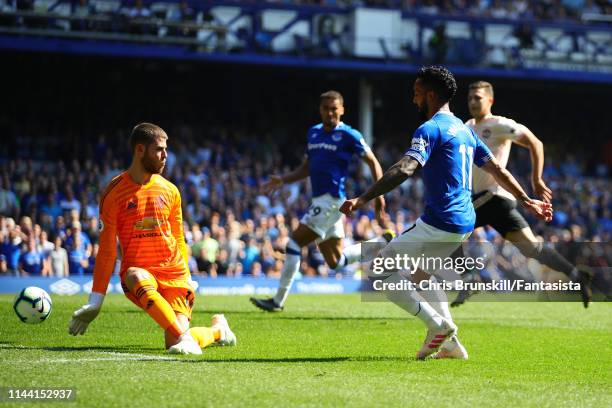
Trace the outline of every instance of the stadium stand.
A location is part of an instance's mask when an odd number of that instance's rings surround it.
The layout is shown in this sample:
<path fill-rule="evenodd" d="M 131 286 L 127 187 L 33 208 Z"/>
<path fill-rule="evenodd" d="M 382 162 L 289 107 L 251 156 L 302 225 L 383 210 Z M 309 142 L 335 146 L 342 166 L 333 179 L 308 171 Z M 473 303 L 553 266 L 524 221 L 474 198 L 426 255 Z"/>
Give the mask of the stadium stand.
<path fill-rule="evenodd" d="M 0 35 L 19 40 L 2 46 L 15 49 L 42 47 L 38 40 L 46 38 L 46 46 L 77 53 L 105 53 L 123 55 L 127 52 L 169 57 L 201 59 L 228 58 L 217 54 L 241 55 L 247 60 L 265 62 L 271 53 L 289 57 L 286 63 L 297 64 L 293 57 L 353 60 L 363 63 L 382 60 L 399 64 L 386 66 L 386 70 L 406 71 L 405 64 L 444 63 L 470 67 L 515 70 L 519 69 L 585 72 L 593 76 L 612 72 L 612 34 L 609 2 L 588 0 L 542 1 L 513 0 L 447 1 L 424 0 L 354 1 L 258 1 L 248 2 L 232 1 L 200 2 L 181 0 L 163 2 L 104 0 L 42 0 L 28 1 L 4 0 L 0 10 Z M 146 49 L 129 49 L 116 43 L 126 43 L 135 47 L 152 46 Z"/>

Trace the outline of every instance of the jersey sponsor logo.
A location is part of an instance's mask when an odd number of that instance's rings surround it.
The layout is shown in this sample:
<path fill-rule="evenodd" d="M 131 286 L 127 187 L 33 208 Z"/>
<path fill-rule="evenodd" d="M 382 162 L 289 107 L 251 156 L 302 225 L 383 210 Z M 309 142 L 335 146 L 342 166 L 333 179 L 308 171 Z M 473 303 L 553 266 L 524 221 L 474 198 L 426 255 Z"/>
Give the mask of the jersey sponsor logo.
<path fill-rule="evenodd" d="M 134 234 L 133 233 L 132 238 L 137 239 L 146 238 L 159 237 L 163 235 L 159 232 L 150 232 L 148 233 L 142 233 Z"/>
<path fill-rule="evenodd" d="M 134 228 L 138 230 L 151 230 L 155 229 L 159 226 L 161 225 L 161 221 L 153 217 L 146 217 L 138 221 L 134 224 Z"/>
<path fill-rule="evenodd" d="M 338 132 L 336 132 L 332 134 L 332 140 L 336 142 L 337 142 L 341 141 L 342 137 L 342 133 Z"/>
<path fill-rule="evenodd" d="M 338 147 L 335 145 L 330 144 L 326 143 L 308 143 L 307 148 L 308 146 L 308 150 L 312 150 L 321 149 L 325 150 L 336 151 Z"/>
<path fill-rule="evenodd" d="M 482 135 L 484 139 L 486 139 L 490 138 L 492 134 L 491 129 L 487 128 L 486 128 L 482 131 Z"/>
<path fill-rule="evenodd" d="M 420 152 L 425 152 L 428 145 L 427 141 L 421 137 L 419 137 L 419 138 L 412 141 L 411 149 Z"/>
<path fill-rule="evenodd" d="M 131 201 L 129 201 L 127 205 L 127 210 L 134 209 L 136 209 L 137 208 L 137 204 L 135 202 Z"/>

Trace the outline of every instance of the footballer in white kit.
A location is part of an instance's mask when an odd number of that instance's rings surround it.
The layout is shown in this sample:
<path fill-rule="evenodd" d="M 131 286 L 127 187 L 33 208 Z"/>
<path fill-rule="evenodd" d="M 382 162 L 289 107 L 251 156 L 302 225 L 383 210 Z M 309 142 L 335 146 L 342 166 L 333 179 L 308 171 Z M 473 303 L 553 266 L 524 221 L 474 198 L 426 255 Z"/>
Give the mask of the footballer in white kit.
<path fill-rule="evenodd" d="M 514 197 L 500 186 L 491 175 L 474 166 L 473 171 L 473 194 L 472 199 L 476 213 L 475 229 L 489 224 L 505 239 L 513 243 L 525 257 L 537 259 L 540 263 L 565 274 L 573 281 L 581 284 L 581 296 L 585 309 L 592 298 L 591 283 L 592 278 L 589 271 L 578 269 L 560 254 L 537 240 L 527 222 L 517 209 Z M 527 148 L 531 151 L 532 174 L 531 179 L 534 193 L 544 201 L 551 202 L 552 192 L 546 185 L 542 178 L 544 159 L 543 144 L 527 127 L 503 116 L 492 115 L 491 110 L 494 101 L 492 85 L 484 80 L 469 85 L 468 106 L 472 118 L 466 122 L 467 126 L 473 129 L 482 141 L 487 145 L 502 167 L 507 166 L 511 148 L 514 143 Z M 465 291 L 460 293 L 453 306 L 460 305 L 470 296 L 471 292 Z"/>

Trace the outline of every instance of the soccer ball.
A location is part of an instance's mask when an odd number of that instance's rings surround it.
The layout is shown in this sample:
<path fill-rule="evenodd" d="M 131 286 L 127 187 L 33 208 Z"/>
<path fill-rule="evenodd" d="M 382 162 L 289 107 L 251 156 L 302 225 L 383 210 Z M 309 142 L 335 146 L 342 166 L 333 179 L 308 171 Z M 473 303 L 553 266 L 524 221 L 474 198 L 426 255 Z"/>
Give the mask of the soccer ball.
<path fill-rule="evenodd" d="M 24 289 L 16 296 L 13 304 L 13 308 L 16 314 L 22 322 L 29 324 L 38 324 L 46 320 L 51 313 L 52 305 L 52 301 L 48 293 L 44 289 L 32 286 Z"/>

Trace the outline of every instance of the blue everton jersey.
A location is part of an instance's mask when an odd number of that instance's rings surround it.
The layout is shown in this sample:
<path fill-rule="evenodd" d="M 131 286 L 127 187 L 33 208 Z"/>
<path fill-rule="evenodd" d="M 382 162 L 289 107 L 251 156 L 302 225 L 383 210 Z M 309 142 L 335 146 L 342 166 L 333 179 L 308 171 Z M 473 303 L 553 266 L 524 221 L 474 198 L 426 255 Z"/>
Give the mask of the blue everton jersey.
<path fill-rule="evenodd" d="M 406 154 L 419 162 L 423 168 L 423 177 L 426 191 L 425 195 L 426 203 L 425 211 L 421 218 L 426 223 L 444 231 L 463 234 L 472 231 L 475 223 L 475 213 L 471 200 L 472 177 L 471 173 L 472 165 L 482 166 L 493 157 L 491 151 L 475 134 L 471 129 L 464 125 L 462 121 L 449 112 L 438 112 L 429 120 L 420 126 L 414 133 L 411 146 Z"/>
<path fill-rule="evenodd" d="M 341 122 L 334 130 L 329 132 L 325 131 L 322 124 L 314 125 L 307 133 L 307 154 L 309 162 L 309 171 L 313 195 L 317 197 L 327 193 L 338 198 L 345 198 L 345 185 L 350 161 L 354 154 L 364 156 L 370 149 L 360 132 Z"/>

